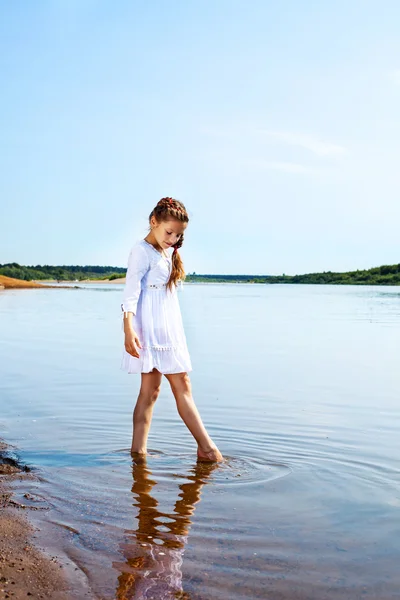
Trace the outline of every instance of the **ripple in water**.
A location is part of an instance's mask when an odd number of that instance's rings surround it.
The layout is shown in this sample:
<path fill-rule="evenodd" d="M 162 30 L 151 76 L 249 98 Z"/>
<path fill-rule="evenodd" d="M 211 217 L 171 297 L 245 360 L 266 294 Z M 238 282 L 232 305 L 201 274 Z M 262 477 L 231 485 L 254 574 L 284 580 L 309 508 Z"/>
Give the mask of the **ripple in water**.
<path fill-rule="evenodd" d="M 271 481 L 288 475 L 292 470 L 289 466 L 282 463 L 264 461 L 260 459 L 246 457 L 244 458 L 225 457 L 225 461 L 221 465 L 220 469 L 214 472 L 214 479 L 216 483 L 235 485 L 249 485 Z"/>
<path fill-rule="evenodd" d="M 287 476 L 292 470 L 290 466 L 286 464 L 272 461 L 267 461 L 254 457 L 235 457 L 225 456 L 223 462 L 217 464 L 213 472 L 212 477 L 209 482 L 218 485 L 249 485 L 263 483 Z M 193 459 L 186 454 L 174 453 L 165 453 L 159 450 L 151 449 L 148 452 L 148 460 L 151 461 L 151 466 L 154 476 L 171 477 L 175 479 L 187 479 L 189 476 L 181 474 L 190 471 L 193 467 Z M 125 455 L 128 454 L 130 459 L 130 453 L 129 449 L 121 449 L 113 452 Z M 208 463 L 200 463 L 199 468 L 203 464 L 206 470 Z M 177 467 L 181 473 L 171 472 L 168 471 L 176 471 Z"/>

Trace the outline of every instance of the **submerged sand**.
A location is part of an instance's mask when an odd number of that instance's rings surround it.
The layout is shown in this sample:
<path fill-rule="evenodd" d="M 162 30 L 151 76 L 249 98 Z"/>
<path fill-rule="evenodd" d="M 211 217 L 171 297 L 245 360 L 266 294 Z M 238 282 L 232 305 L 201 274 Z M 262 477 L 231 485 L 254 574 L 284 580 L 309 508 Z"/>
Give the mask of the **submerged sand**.
<path fill-rule="evenodd" d="M 27 469 L 9 455 L 7 446 L 0 440 L 0 588 L 0 600 L 9 598 L 15 600 L 40 598 L 46 600 L 65 600 L 78 597 L 72 593 L 63 571 L 63 567 L 56 557 L 46 556 L 31 542 L 35 531 L 24 513 L 25 506 L 14 499 L 12 489 L 12 480 L 28 477 Z"/>

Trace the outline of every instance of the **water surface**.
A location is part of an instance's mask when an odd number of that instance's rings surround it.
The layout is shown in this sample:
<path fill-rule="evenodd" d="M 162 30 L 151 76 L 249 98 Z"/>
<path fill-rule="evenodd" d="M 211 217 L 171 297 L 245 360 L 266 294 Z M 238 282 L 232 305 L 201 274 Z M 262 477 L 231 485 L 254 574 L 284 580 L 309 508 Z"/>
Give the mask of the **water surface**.
<path fill-rule="evenodd" d="M 400 522 L 399 409 L 400 372 L 399 368 L 400 288 L 385 287 L 186 284 L 180 299 L 194 370 L 191 375 L 195 398 L 208 429 L 228 460 L 218 467 L 196 466 L 194 442 L 179 418 L 166 380 L 156 406 L 149 444 L 151 451 L 145 464 L 132 463 L 129 453 L 132 413 L 140 378 L 119 371 L 122 339 L 119 308 L 122 286 L 102 284 L 67 290 L 12 290 L 0 292 L 0 370 L 1 436 L 17 446 L 21 459 L 35 467 L 39 480 L 28 485 L 38 507 L 49 510 L 34 511 L 51 532 L 51 543 L 79 566 L 98 598 L 145 598 L 333 600 L 337 598 L 379 600 L 399 597 Z"/>

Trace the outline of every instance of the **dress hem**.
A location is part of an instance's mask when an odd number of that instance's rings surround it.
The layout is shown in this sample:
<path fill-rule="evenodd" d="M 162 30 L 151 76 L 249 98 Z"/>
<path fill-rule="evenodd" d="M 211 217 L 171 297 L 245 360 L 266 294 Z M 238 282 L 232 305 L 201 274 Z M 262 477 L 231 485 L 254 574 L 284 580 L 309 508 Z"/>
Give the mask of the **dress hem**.
<path fill-rule="evenodd" d="M 166 351 L 152 351 L 148 349 L 142 349 L 139 358 L 132 357 L 124 349 L 120 368 L 129 374 L 150 373 L 155 369 L 162 374 L 172 374 L 188 372 L 192 371 L 192 364 L 186 347 L 175 349 L 169 349 Z"/>
<path fill-rule="evenodd" d="M 192 372 L 192 368 L 184 370 L 174 371 L 161 371 L 155 367 L 150 371 L 131 371 L 121 368 L 121 370 L 125 372 L 129 375 L 133 375 L 146 374 L 152 373 L 155 370 L 159 372 L 160 374 L 165 375 L 169 375 L 183 373 L 188 373 Z"/>

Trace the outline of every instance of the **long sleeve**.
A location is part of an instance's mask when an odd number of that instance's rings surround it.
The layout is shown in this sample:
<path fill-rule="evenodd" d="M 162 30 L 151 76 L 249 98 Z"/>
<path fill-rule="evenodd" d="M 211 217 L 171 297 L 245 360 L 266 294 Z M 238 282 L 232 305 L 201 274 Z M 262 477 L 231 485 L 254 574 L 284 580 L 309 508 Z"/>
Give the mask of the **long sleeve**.
<path fill-rule="evenodd" d="M 122 311 L 136 313 L 137 306 L 141 290 L 141 283 L 144 276 L 147 272 L 150 266 L 149 256 L 141 245 L 137 245 L 132 248 L 129 256 L 125 287 L 123 295 L 123 301 L 121 305 Z"/>

